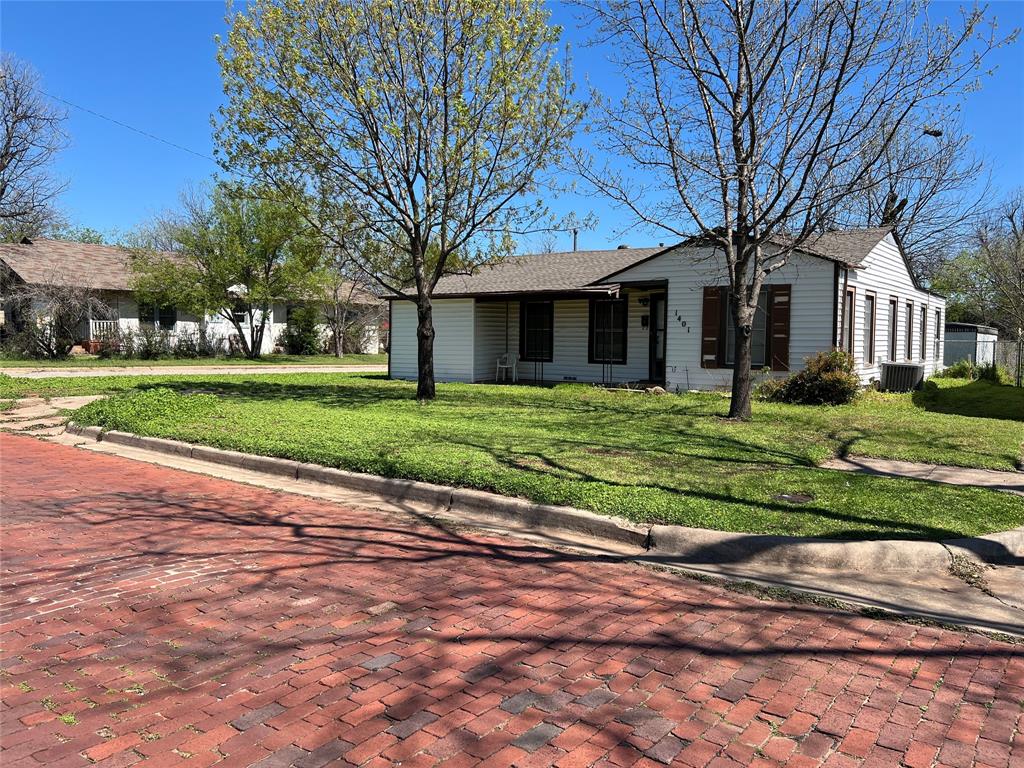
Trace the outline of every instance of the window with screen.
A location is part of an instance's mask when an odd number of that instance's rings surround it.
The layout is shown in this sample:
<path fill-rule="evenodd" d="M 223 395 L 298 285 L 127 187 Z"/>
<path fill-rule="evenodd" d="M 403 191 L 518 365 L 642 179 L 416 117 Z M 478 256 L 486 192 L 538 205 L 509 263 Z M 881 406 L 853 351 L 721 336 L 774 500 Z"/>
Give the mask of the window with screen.
<path fill-rule="evenodd" d="M 940 353 L 941 331 L 942 331 L 941 318 L 941 310 L 935 310 L 934 317 L 933 344 L 933 359 L 938 360 Z"/>
<path fill-rule="evenodd" d="M 842 333 L 842 337 L 840 341 L 841 349 L 852 355 L 853 354 L 854 326 L 855 291 L 849 288 L 845 293 L 845 299 L 843 304 Z"/>
<path fill-rule="evenodd" d="M 907 302 L 905 310 L 905 329 L 904 346 L 905 358 L 909 360 L 913 359 L 913 326 L 914 322 L 913 303 Z"/>
<path fill-rule="evenodd" d="M 763 287 L 759 295 L 752 328 L 751 347 L 751 368 L 763 368 L 767 363 L 768 335 L 767 306 L 768 287 Z M 730 304 L 726 304 L 725 363 L 733 366 L 735 359 L 736 330 Z"/>
<path fill-rule="evenodd" d="M 876 297 L 872 294 L 866 294 L 864 300 L 864 325 L 863 329 L 864 337 L 864 359 L 866 364 L 873 365 L 875 361 L 876 306 Z"/>
<path fill-rule="evenodd" d="M 553 301 L 522 301 L 520 308 L 520 359 L 529 362 L 551 362 L 553 358 Z"/>
<path fill-rule="evenodd" d="M 927 308 L 922 305 L 920 312 L 920 329 L 919 331 L 920 337 L 919 347 L 920 351 L 920 357 L 922 360 L 927 359 Z"/>
<path fill-rule="evenodd" d="M 619 299 L 595 299 L 590 301 L 589 345 L 589 363 L 622 364 L 626 362 L 628 315 L 628 304 L 625 298 Z"/>
<path fill-rule="evenodd" d="M 897 345 L 898 299 L 891 299 L 889 303 L 888 326 L 888 359 L 894 362 L 897 358 Z"/>

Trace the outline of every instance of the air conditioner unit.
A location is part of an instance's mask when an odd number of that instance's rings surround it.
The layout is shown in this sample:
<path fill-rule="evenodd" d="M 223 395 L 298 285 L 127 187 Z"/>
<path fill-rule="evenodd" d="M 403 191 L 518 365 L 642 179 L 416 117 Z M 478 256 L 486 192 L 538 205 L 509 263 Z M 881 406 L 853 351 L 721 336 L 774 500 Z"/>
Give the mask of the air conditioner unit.
<path fill-rule="evenodd" d="M 881 379 L 880 386 L 883 391 L 894 392 L 907 392 L 919 388 L 924 378 L 924 366 L 920 364 L 887 362 L 881 365 Z"/>

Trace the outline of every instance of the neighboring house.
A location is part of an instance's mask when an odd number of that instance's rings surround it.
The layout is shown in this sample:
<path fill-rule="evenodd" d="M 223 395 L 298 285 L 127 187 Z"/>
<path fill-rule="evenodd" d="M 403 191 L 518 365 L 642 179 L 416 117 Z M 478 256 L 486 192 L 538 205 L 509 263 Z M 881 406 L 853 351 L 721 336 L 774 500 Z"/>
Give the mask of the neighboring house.
<path fill-rule="evenodd" d="M 671 389 L 713 389 L 730 387 L 734 333 L 729 312 L 725 261 L 720 251 L 691 241 L 671 247 L 572 252 L 513 257 L 470 274 L 444 277 L 434 291 L 435 375 L 439 381 L 494 381 L 499 357 L 507 353 L 518 356 L 518 379 L 548 383 L 574 381 L 608 384 L 659 384 Z M 783 373 L 801 368 L 805 357 L 838 347 L 852 352 L 863 384 L 880 378 L 882 362 L 914 362 L 928 375 L 941 368 L 945 300 L 919 286 L 897 241 L 888 227 L 831 232 L 803 247 L 767 279 L 753 328 L 753 368 Z M 417 376 L 415 303 L 392 297 L 390 376 L 413 379 Z"/>
<path fill-rule="evenodd" d="M 218 315 L 209 315 L 203 323 L 200 318 L 170 306 L 164 307 L 142 304 L 137 301 L 131 287 L 130 250 L 121 247 L 55 240 L 26 238 L 20 243 L 0 244 L 0 269 L 5 282 L 26 285 L 65 285 L 92 290 L 112 312 L 110 317 L 85 317 L 80 321 L 77 342 L 85 349 L 95 351 L 103 340 L 115 329 L 136 331 L 144 324 L 170 333 L 172 337 L 184 332 L 196 333 L 203 324 L 212 337 L 226 341 L 237 332 L 232 322 Z M 274 303 L 260 351 L 265 354 L 272 352 L 286 326 L 290 305 Z M 20 310 L 5 295 L 2 300 L 5 324 L 9 328 L 18 326 L 22 319 L 19 315 Z M 365 333 L 363 351 L 376 353 L 380 347 L 376 326 Z M 376 304 L 381 299 L 359 292 L 359 301 Z"/>
<path fill-rule="evenodd" d="M 945 341 L 944 364 L 948 366 L 960 361 L 967 360 L 978 365 L 991 364 L 995 359 L 995 349 L 998 338 L 998 330 L 993 327 L 966 323 L 948 322 L 944 325 L 946 337 Z"/>

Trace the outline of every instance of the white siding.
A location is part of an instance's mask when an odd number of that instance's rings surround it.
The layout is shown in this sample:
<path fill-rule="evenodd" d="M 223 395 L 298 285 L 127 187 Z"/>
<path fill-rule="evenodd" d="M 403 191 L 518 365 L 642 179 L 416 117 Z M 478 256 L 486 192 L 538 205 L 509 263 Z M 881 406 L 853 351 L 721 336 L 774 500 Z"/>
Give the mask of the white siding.
<path fill-rule="evenodd" d="M 679 248 L 620 273 L 615 279 L 625 281 L 668 279 L 668 313 L 666 355 L 668 388 L 681 390 L 729 388 L 733 371 L 729 368 L 708 369 L 700 366 L 703 287 L 727 285 L 724 257 L 709 249 L 685 249 Z M 793 370 L 800 369 L 804 357 L 832 347 L 832 325 L 834 268 L 831 263 L 817 258 L 796 254 L 787 265 L 770 276 L 766 284 L 791 284 L 791 306 L 789 362 Z"/>
<path fill-rule="evenodd" d="M 434 368 L 436 381 L 474 381 L 474 299 L 435 299 L 433 303 L 433 323 L 435 331 L 434 350 Z M 391 302 L 391 332 L 390 369 L 392 378 L 417 379 L 416 305 L 411 301 L 396 300 Z"/>
<path fill-rule="evenodd" d="M 589 328 L 589 298 L 554 300 L 553 352 L 551 361 L 546 363 L 519 361 L 518 368 L 519 379 L 552 383 L 566 382 L 609 383 L 616 384 L 645 381 L 649 376 L 649 330 L 642 327 L 641 317 L 649 313 L 649 306 L 640 305 L 640 298 L 649 296 L 647 292 L 623 291 L 628 304 L 626 363 L 608 366 L 588 362 Z M 506 351 L 519 354 L 519 299 L 506 302 L 478 302 L 476 313 L 476 381 L 493 381 L 497 359 Z"/>
<path fill-rule="evenodd" d="M 934 355 L 935 311 L 940 311 L 938 328 L 943 330 L 945 321 L 945 300 L 916 288 L 896 243 L 889 234 L 880 242 L 864 261 L 861 269 L 849 270 L 848 285 L 855 289 L 853 326 L 854 332 L 853 354 L 857 362 L 861 380 L 866 384 L 881 377 L 881 363 L 889 359 L 889 306 L 891 298 L 897 299 L 897 361 L 905 361 L 906 307 L 908 302 L 913 302 L 913 316 L 912 361 L 924 365 L 926 377 L 943 368 L 944 333 L 940 334 L 939 355 Z M 871 291 L 876 297 L 875 359 L 866 360 L 865 307 L 864 296 Z M 927 330 L 926 353 L 922 359 L 920 347 L 921 306 L 926 308 Z M 840 314 L 842 298 L 846 283 L 840 279 Z"/>

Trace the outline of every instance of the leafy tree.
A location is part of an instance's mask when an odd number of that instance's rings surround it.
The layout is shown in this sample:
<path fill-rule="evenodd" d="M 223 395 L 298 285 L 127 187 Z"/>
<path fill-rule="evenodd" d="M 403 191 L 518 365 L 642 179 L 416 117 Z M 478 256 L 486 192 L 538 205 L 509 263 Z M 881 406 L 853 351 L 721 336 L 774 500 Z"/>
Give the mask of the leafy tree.
<path fill-rule="evenodd" d="M 561 157 L 581 117 L 581 107 L 572 100 L 572 87 L 554 51 L 561 30 L 550 26 L 542 0 L 256 0 L 231 19 L 231 29 L 219 55 L 227 103 L 220 111 L 218 137 L 226 167 L 246 173 L 281 192 L 299 189 L 328 205 L 356 203 L 362 229 L 372 234 L 381 246 L 361 266 L 384 286 L 417 306 L 418 399 L 434 398 L 432 295 L 439 278 L 454 271 L 469 270 L 510 250 L 512 233 L 529 231 L 544 216 L 544 205 L 530 198 L 544 180 L 542 173 Z M 342 217 L 328 209 L 313 221 L 325 235 L 332 236 L 330 223 Z"/>
<path fill-rule="evenodd" d="M 737 328 L 730 417 L 750 418 L 752 325 L 760 290 L 766 279 L 823 229 L 841 222 L 847 203 L 882 189 L 884 200 L 894 179 L 913 179 L 928 153 L 930 119 L 974 87 L 986 54 L 1000 43 L 981 10 L 966 11 L 958 24 L 931 24 L 926 0 L 899 3 L 888 0 L 776 0 L 767 3 L 750 0 L 579 0 L 604 42 L 612 44 L 627 91 L 621 103 L 607 105 L 596 125 L 598 147 L 624 159 L 626 167 L 601 168 L 583 156 L 580 169 L 594 184 L 643 223 L 683 236 L 695 234 L 722 254 L 723 276 L 730 289 L 730 311 Z"/>
<path fill-rule="evenodd" d="M 173 305 L 199 317 L 217 315 L 232 323 L 238 342 L 247 358 L 259 358 L 273 303 L 299 299 L 309 293 L 311 279 L 322 253 L 322 245 L 295 208 L 260 194 L 261 190 L 224 182 L 216 184 L 209 196 L 194 193 L 183 196 L 183 212 L 157 222 L 147 238 L 151 244 L 173 251 L 173 255 L 150 248 L 139 249 L 133 259 L 134 287 L 141 301 L 161 305 Z"/>

